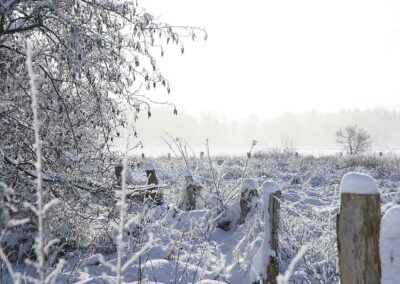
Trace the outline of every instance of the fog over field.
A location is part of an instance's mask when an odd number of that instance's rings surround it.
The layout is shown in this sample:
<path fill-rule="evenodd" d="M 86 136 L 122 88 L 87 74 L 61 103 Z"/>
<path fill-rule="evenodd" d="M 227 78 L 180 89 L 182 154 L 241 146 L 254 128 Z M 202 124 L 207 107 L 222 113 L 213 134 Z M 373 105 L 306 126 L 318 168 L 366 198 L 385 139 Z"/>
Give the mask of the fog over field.
<path fill-rule="evenodd" d="M 258 140 L 260 148 L 285 146 L 288 142 L 295 148 L 334 148 L 339 146 L 336 142 L 335 133 L 338 129 L 350 124 L 356 124 L 363 128 L 371 135 L 372 147 L 384 150 L 396 148 L 400 145 L 400 112 L 383 109 L 365 110 L 345 110 L 333 113 L 322 113 L 315 111 L 311 111 L 300 114 L 284 114 L 268 119 L 262 119 L 255 115 L 251 115 L 245 120 L 230 120 L 213 112 L 204 113 L 199 115 L 193 115 L 184 111 L 180 112 L 175 116 L 172 108 L 154 108 L 151 118 L 147 119 L 144 112 L 137 123 L 136 128 L 140 139 L 146 148 L 166 146 L 162 138 L 166 138 L 166 132 L 174 137 L 182 137 L 193 147 L 205 146 L 205 139 L 209 139 L 211 145 L 218 146 L 247 147 L 252 139 Z"/>

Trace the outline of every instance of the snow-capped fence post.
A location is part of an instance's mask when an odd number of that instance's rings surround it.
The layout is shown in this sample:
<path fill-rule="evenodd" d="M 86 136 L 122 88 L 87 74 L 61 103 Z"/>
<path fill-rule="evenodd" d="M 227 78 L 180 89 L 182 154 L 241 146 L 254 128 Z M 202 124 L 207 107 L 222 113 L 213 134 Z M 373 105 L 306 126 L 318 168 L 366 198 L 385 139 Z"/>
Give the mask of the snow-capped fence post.
<path fill-rule="evenodd" d="M 162 194 L 158 192 L 158 180 L 154 166 L 152 163 L 148 163 L 144 165 L 145 172 L 147 177 L 147 185 L 151 186 L 154 185 L 154 187 L 151 187 L 147 188 L 146 192 L 145 197 L 150 197 L 152 200 L 157 201 L 158 204 L 160 204 L 162 199 Z"/>
<path fill-rule="evenodd" d="M 244 179 L 241 186 L 240 205 L 240 211 L 239 224 L 243 224 L 244 223 L 248 213 L 250 212 L 251 208 L 250 204 L 251 204 L 253 197 L 258 196 L 257 189 L 257 184 L 255 180 L 249 178 L 245 178 L 247 179 Z"/>
<path fill-rule="evenodd" d="M 200 192 L 202 190 L 202 186 L 198 183 L 194 181 L 192 174 L 188 169 L 184 174 L 185 182 L 186 182 L 185 187 L 182 194 L 182 198 L 178 206 L 181 209 L 187 211 L 195 210 L 196 208 L 196 197 Z"/>
<path fill-rule="evenodd" d="M 194 180 L 191 174 L 185 174 L 185 179 L 186 183 L 185 187 L 186 207 L 185 205 L 187 211 L 194 210 L 196 207 L 195 193 L 195 189 L 193 185 Z"/>
<path fill-rule="evenodd" d="M 273 181 L 267 181 L 263 183 L 263 199 L 264 221 L 264 239 L 262 244 L 255 256 L 253 260 L 251 274 L 251 283 L 273 283 L 277 283 L 276 279 L 279 274 L 278 241 L 279 215 L 281 192 L 277 183 Z"/>
<path fill-rule="evenodd" d="M 382 283 L 385 284 L 390 283 L 394 283 L 400 279 L 400 206 L 394 206 L 387 211 L 384 215 L 381 222 L 380 238 L 379 242 L 380 250 L 380 256 L 382 267 Z"/>
<path fill-rule="evenodd" d="M 344 284 L 353 283 L 357 284 L 364 283 L 381 283 L 381 269 L 379 253 L 380 211 L 380 194 L 376 183 L 372 178 L 367 175 L 358 173 L 349 173 L 343 176 L 340 186 L 341 198 L 340 207 L 340 211 L 337 217 L 337 241 L 338 245 L 340 282 Z"/>

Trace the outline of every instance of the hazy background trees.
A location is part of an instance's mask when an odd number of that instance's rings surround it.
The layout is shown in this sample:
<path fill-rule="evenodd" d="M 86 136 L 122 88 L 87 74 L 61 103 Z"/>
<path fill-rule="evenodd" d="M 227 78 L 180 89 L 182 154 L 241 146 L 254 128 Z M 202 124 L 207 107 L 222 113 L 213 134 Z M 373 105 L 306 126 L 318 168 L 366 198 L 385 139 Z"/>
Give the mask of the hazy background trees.
<path fill-rule="evenodd" d="M 247 146 L 252 139 L 259 141 L 258 148 L 280 146 L 284 145 L 287 140 L 295 147 L 308 147 L 312 148 L 325 147 L 338 147 L 335 134 L 337 130 L 347 125 L 352 125 L 356 124 L 370 134 L 373 147 L 387 148 L 400 146 L 400 133 L 397 128 L 400 123 L 400 113 L 383 109 L 378 109 L 366 111 L 362 110 L 349 110 L 332 113 L 307 112 L 300 114 L 287 114 L 266 120 L 253 116 L 246 120 L 236 121 L 228 120 L 215 113 L 205 112 L 199 116 L 193 115 L 180 111 L 177 116 L 171 116 L 169 109 L 157 109 L 151 119 L 142 119 L 138 121 L 137 127 L 139 135 L 145 146 L 165 146 L 161 137 L 167 132 L 174 136 L 183 137 L 193 146 L 204 146 L 206 137 L 210 139 L 210 144 L 214 146 Z"/>

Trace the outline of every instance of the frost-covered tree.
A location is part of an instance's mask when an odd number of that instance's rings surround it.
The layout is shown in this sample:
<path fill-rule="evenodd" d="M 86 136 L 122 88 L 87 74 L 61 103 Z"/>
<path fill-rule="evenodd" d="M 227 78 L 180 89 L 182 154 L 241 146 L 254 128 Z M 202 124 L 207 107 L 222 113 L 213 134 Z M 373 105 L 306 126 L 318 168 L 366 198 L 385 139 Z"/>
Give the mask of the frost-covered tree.
<path fill-rule="evenodd" d="M 38 1 L 0 0 L 0 7 L 0 107 L 0 145 L 1 153 L 11 172 L 4 173 L 6 181 L 11 184 L 15 183 L 14 171 L 22 171 L 30 176 L 35 154 L 33 150 L 32 129 L 29 123 L 32 119 L 28 89 L 28 80 L 24 64 L 27 38 L 33 42 L 33 67 L 37 77 L 37 83 L 40 95 L 38 99 L 40 120 L 42 121 L 41 139 L 44 143 L 43 148 L 43 167 L 48 173 L 44 180 L 78 186 L 82 188 L 91 188 L 90 182 L 83 180 L 83 165 L 87 166 L 84 170 L 104 174 L 111 151 L 110 147 L 114 138 L 119 135 L 116 126 L 128 127 L 125 116 L 128 111 L 145 109 L 151 117 L 150 105 L 153 101 L 148 90 L 159 87 L 170 93 L 170 85 L 157 66 L 156 57 L 165 55 L 163 47 L 168 43 L 177 45 L 183 54 L 184 48 L 182 38 L 188 37 L 196 38 L 196 33 L 203 30 L 195 28 L 179 27 L 157 22 L 150 14 L 141 9 L 136 1 L 109 1 L 89 0 Z M 80 180 L 73 178 L 74 174 L 82 175 Z"/>
<path fill-rule="evenodd" d="M 170 85 L 159 69 L 155 58 L 163 56 L 166 44 L 175 45 L 183 54 L 185 38 L 194 39 L 199 35 L 206 37 L 204 29 L 177 26 L 161 23 L 139 6 L 137 1 L 113 0 L 108 1 L 96 0 L 0 0 L 0 180 L 14 189 L 18 201 L 34 200 L 34 185 L 31 179 L 37 177 L 34 165 L 37 159 L 34 147 L 34 130 L 31 125 L 33 117 L 27 72 L 25 64 L 27 39 L 33 44 L 32 57 L 32 67 L 35 74 L 38 93 L 38 119 L 41 123 L 40 136 L 42 143 L 42 176 L 44 188 L 50 192 L 49 198 L 55 197 L 64 200 L 66 208 L 84 220 L 84 211 L 76 208 L 90 209 L 85 203 L 82 191 L 94 194 L 103 193 L 112 196 L 112 183 L 111 166 L 114 162 L 114 154 L 111 148 L 114 138 L 119 136 L 118 127 L 127 127 L 127 114 L 144 110 L 151 116 L 150 104 L 155 103 L 150 94 L 152 89 L 161 88 L 170 93 Z M 73 220 L 64 212 L 58 216 L 54 213 L 52 217 Z"/>
<path fill-rule="evenodd" d="M 350 155 L 363 153 L 368 150 L 371 145 L 370 136 L 363 128 L 360 128 L 356 125 L 349 125 L 342 129 L 338 130 L 336 133 L 336 139 L 337 143 L 341 144 L 343 147 Z"/>

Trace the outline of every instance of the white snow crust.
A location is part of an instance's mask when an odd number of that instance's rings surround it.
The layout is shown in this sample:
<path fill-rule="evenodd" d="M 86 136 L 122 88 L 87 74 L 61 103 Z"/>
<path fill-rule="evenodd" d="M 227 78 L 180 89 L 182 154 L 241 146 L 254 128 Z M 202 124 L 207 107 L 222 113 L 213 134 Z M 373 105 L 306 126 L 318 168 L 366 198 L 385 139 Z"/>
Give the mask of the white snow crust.
<path fill-rule="evenodd" d="M 374 179 L 373 179 L 368 175 L 360 173 L 354 172 L 349 172 L 343 176 L 340 186 L 340 192 L 342 193 L 365 194 L 379 194 L 378 186 L 377 185 Z"/>
<path fill-rule="evenodd" d="M 257 183 L 254 179 L 248 178 L 247 178 L 243 180 L 241 187 L 241 192 L 244 192 L 249 190 L 253 190 L 257 188 Z"/>
<path fill-rule="evenodd" d="M 267 192 L 270 194 L 275 192 L 279 190 L 280 189 L 279 185 L 275 181 L 269 180 L 267 181 L 265 181 L 262 186 L 263 188 L 263 195 L 264 197 L 266 191 Z M 265 203 L 265 198 L 264 201 Z M 269 196 L 268 197 L 269 199 Z"/>
<path fill-rule="evenodd" d="M 399 283 L 400 279 L 400 206 L 394 206 L 387 211 L 383 217 L 381 221 L 380 242 L 380 253 L 382 272 L 381 284 L 394 284 Z"/>

